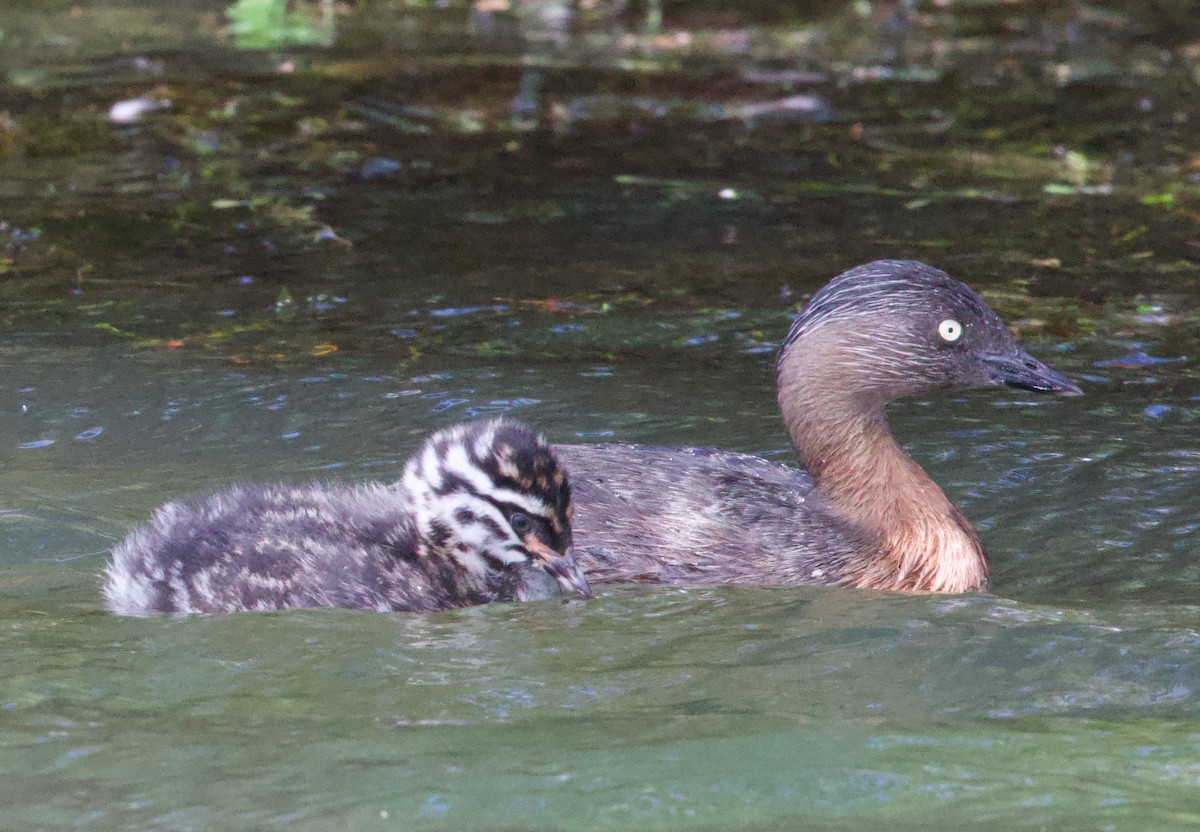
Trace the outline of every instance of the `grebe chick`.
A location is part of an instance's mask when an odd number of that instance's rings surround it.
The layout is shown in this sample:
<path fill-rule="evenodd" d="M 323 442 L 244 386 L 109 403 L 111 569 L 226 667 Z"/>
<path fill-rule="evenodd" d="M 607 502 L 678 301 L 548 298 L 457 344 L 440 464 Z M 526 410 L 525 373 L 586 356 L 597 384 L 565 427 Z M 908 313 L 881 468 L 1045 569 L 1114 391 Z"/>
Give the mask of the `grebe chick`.
<path fill-rule="evenodd" d="M 593 581 L 632 580 L 687 584 L 818 584 L 914 592 L 963 592 L 986 587 L 988 569 L 979 537 L 969 522 L 891 435 L 884 408 L 895 399 L 945 388 L 969 389 L 1005 385 L 1039 392 L 1082 393 L 1069 379 L 1028 355 L 978 294 L 941 271 L 915 261 L 879 261 L 848 270 L 818 291 L 797 317 L 781 347 L 776 367 L 778 402 L 802 470 L 744 454 L 707 450 L 625 445 L 559 446 L 555 449 L 575 475 L 577 513 L 574 519 L 577 559 Z"/>
<path fill-rule="evenodd" d="M 336 607 L 386 611 L 430 611 L 473 605 L 495 600 L 534 600 L 551 597 L 558 587 L 589 597 L 589 585 L 571 556 L 571 489 L 567 476 L 544 439 L 519 422 L 492 420 L 451 427 L 431 435 L 406 465 L 399 483 L 348 485 L 249 485 L 160 507 L 149 521 L 114 548 L 102 588 L 106 606 L 115 613 L 141 615 L 157 612 L 223 612 L 312 607 Z"/>

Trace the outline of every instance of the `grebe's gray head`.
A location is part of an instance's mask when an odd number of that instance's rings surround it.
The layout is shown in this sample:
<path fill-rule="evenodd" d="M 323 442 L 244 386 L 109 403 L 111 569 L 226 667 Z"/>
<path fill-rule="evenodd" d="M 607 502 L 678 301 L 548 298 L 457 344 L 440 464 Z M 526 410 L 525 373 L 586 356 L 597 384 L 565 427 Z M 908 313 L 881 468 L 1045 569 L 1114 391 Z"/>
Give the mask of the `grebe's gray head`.
<path fill-rule="evenodd" d="M 865 405 L 879 406 L 899 397 L 944 388 L 974 388 L 1005 385 L 1036 391 L 1079 395 L 1082 391 L 1070 380 L 1025 352 L 998 316 L 975 291 L 945 273 L 920 262 L 883 260 L 856 267 L 838 276 L 816 293 L 797 317 L 781 349 L 777 366 L 782 405 L 785 388 L 803 387 L 805 376 L 841 380 Z"/>
<path fill-rule="evenodd" d="M 516 576 L 517 595 L 523 599 L 533 596 L 522 592 L 520 576 L 536 566 L 548 574 L 565 590 L 590 598 L 590 588 L 571 551 L 572 498 L 567 474 L 543 438 L 520 422 L 498 419 L 457 425 L 432 434 L 405 467 L 401 482 L 413 506 L 419 533 L 434 549 L 456 560 L 464 569 L 482 579 L 490 572 Z"/>

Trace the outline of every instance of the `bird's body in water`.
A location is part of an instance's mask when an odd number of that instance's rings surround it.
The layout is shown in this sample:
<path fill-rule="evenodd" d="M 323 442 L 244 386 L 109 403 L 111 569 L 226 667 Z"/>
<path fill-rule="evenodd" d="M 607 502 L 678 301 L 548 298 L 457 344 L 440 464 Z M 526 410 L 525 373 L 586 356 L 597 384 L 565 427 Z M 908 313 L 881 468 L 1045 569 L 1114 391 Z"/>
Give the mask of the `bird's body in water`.
<path fill-rule="evenodd" d="M 971 524 L 892 436 L 884 409 L 894 399 L 945 388 L 969 389 L 1006 385 L 1030 390 L 1079 394 L 1074 383 L 1024 352 L 993 310 L 971 289 L 941 271 L 914 261 L 879 261 L 847 271 L 816 293 L 794 322 L 776 361 L 778 402 L 802 470 L 744 454 L 714 450 L 626 445 L 559 446 L 555 449 L 574 474 L 578 512 L 575 520 L 576 556 L 592 581 L 634 580 L 686 584 L 819 584 L 906 591 L 961 592 L 986 587 L 988 569 L 982 546 Z"/>
<path fill-rule="evenodd" d="M 456 426 L 431 435 L 407 464 L 399 483 L 350 485 L 249 485 L 162 506 L 147 523 L 114 548 L 102 588 L 107 607 L 114 612 L 135 615 L 159 612 L 224 612 L 326 606 L 384 611 L 440 610 L 500 600 L 536 600 L 554 596 L 560 587 L 587 596 L 590 589 L 571 556 L 571 488 L 565 471 L 543 439 L 519 422 L 497 420 Z"/>

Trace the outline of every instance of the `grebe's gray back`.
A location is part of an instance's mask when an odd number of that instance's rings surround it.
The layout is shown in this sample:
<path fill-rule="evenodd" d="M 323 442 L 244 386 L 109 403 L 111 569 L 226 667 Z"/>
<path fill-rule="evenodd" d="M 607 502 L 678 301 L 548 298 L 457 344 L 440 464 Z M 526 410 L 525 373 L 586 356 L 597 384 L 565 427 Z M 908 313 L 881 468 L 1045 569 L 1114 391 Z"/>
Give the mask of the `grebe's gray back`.
<path fill-rule="evenodd" d="M 566 472 L 544 440 L 521 423 L 495 419 L 452 427 L 433 434 L 407 463 L 400 483 L 348 485 L 248 485 L 160 507 L 149 521 L 114 548 L 102 589 L 107 607 L 116 613 L 141 615 L 157 612 L 221 612 L 325 606 L 377 610 L 438 610 L 500 600 L 533 600 L 552 596 L 559 587 L 588 596 L 588 584 L 571 556 L 572 496 Z"/>
<path fill-rule="evenodd" d="M 984 552 L 974 528 L 892 436 L 884 408 L 895 399 L 945 388 L 969 389 L 1006 385 L 1030 390 L 1078 395 L 1081 391 L 1069 379 L 1028 355 L 978 294 L 943 272 L 916 261 L 878 261 L 846 271 L 817 292 L 797 317 L 780 350 L 777 365 L 778 402 L 802 470 L 743 454 L 711 450 L 627 445 L 559 446 L 555 449 L 573 472 L 576 485 L 576 556 L 591 579 L 703 584 L 829 584 L 903 591 L 961 592 L 982 588 L 988 579 Z"/>

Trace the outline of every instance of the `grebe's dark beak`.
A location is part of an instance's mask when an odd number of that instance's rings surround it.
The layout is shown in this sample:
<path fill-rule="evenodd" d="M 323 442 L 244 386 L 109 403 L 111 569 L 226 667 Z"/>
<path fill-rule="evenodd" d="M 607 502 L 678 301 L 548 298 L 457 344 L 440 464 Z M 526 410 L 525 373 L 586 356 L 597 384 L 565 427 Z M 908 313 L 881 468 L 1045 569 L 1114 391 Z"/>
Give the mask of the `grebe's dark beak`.
<path fill-rule="evenodd" d="M 539 540 L 532 534 L 523 539 L 525 548 L 534 556 L 536 562 L 549 574 L 554 577 L 564 591 L 574 593 L 585 599 L 592 597 L 589 583 L 574 559 L 570 549 L 563 555 Z"/>
<path fill-rule="evenodd" d="M 1068 396 L 1080 396 L 1084 393 L 1076 384 L 1064 375 L 1034 358 L 1023 350 L 1019 349 L 1012 353 L 998 354 L 986 354 L 979 356 L 979 360 L 987 368 L 993 383 L 1038 392 L 1056 393 Z"/>

